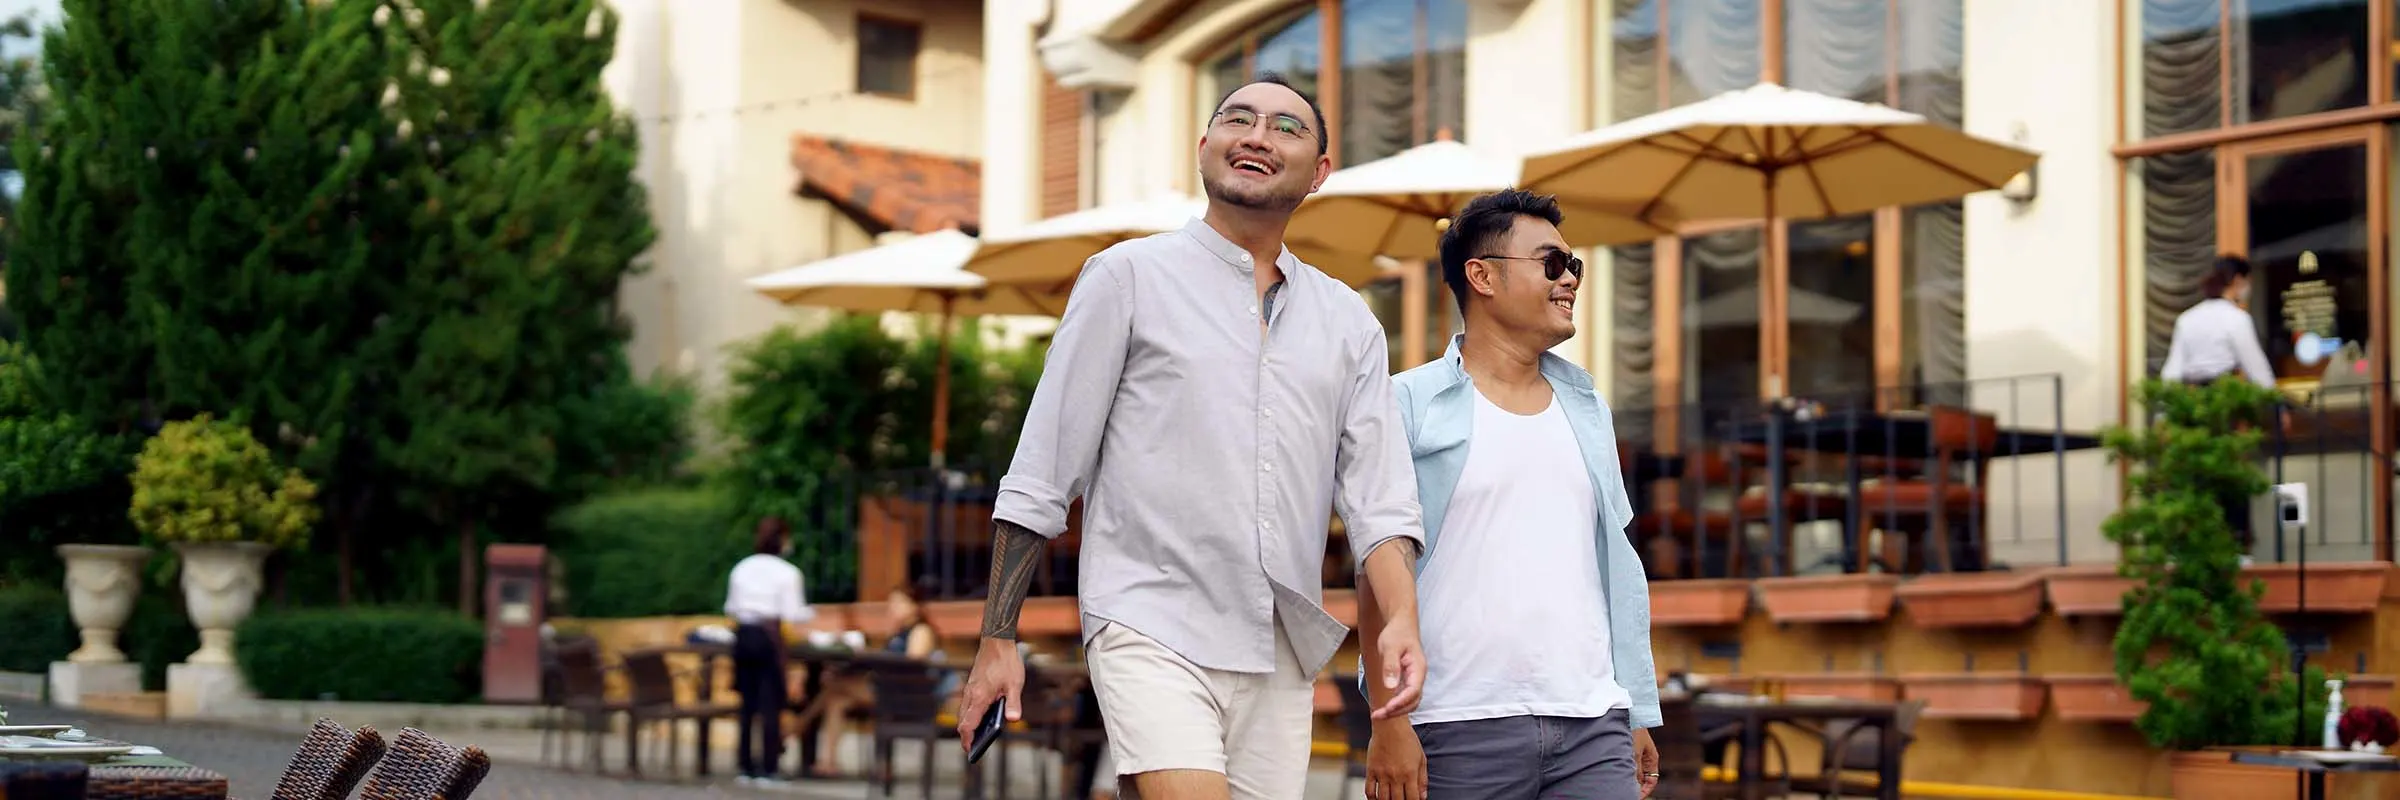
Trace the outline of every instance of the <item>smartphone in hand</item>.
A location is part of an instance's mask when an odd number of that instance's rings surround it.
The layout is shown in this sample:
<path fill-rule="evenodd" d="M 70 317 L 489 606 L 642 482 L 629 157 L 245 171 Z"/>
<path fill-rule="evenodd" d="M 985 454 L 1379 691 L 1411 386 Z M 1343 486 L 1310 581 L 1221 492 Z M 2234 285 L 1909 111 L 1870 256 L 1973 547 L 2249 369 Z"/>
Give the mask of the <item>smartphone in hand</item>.
<path fill-rule="evenodd" d="M 994 699 L 983 719 L 976 729 L 967 757 L 969 764 L 976 763 L 1000 736 L 1006 724 L 1005 711 L 1006 697 Z"/>

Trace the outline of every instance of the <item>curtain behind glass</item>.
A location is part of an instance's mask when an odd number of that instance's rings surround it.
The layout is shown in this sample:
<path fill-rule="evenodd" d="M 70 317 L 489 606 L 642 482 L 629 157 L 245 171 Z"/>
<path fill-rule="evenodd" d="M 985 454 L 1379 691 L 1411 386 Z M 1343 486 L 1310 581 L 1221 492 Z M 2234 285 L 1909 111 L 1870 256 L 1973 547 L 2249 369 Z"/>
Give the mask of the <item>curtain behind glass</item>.
<path fill-rule="evenodd" d="M 1356 165 L 1387 157 L 1446 132 L 1454 139 L 1463 138 L 1466 14 L 1462 0 L 1344 0 L 1341 37 L 1343 165 Z"/>
<path fill-rule="evenodd" d="M 2205 150 L 2146 157 L 2139 162 L 2144 193 L 2142 220 L 2145 312 L 2143 316 L 2147 364 L 2144 374 L 2155 375 L 2165 359 L 2177 316 L 2203 298 L 2200 286 L 2217 253 L 2216 160 L 2214 152 Z"/>
<path fill-rule="evenodd" d="M 2140 130 L 2145 137 L 2212 129 L 2221 122 L 2220 0 L 2142 0 L 2139 10 L 2142 30 L 2141 61 L 2143 112 Z"/>
<path fill-rule="evenodd" d="M 1683 105 L 1756 84 L 1763 76 L 1761 48 L 1761 0 L 1673 0 L 1667 3 L 1667 31 L 1669 58 L 1668 95 L 1673 106 Z"/>
<path fill-rule="evenodd" d="M 1648 414 L 1630 415 L 1621 412 L 1650 410 L 1655 401 L 1654 367 L 1655 351 L 1655 310 L 1652 305 L 1656 271 L 1655 246 L 1648 244 L 1611 248 L 1611 298 L 1609 323 L 1611 331 L 1610 370 L 1611 404 L 1618 412 L 1620 440 L 1636 442 L 1649 442 Z M 1628 432 L 1628 421 L 1638 419 L 1644 429 Z"/>
<path fill-rule="evenodd" d="M 1613 0 L 1612 53 L 1609 69 L 1612 121 L 1623 121 L 1659 110 L 1659 44 L 1660 0 Z"/>
<path fill-rule="evenodd" d="M 1903 383 L 1921 386 L 1955 385 L 1966 380 L 1968 352 L 1964 327 L 1964 291 L 1963 206 L 1958 201 L 1907 208 L 1903 213 L 1902 252 L 1902 350 L 1899 377 Z M 1898 107 L 1951 127 L 1963 126 L 1963 9 L 1960 0 L 1911 0 L 1898 4 Z M 1920 398 L 1925 402 L 1964 403 L 1963 396 L 1949 393 Z"/>

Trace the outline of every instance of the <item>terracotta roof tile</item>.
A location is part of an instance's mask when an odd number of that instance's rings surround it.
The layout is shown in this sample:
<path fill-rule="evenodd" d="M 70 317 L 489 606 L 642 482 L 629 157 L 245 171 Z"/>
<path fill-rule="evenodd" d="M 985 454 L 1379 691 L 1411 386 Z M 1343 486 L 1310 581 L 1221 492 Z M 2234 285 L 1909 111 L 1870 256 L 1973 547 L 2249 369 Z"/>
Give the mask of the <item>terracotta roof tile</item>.
<path fill-rule="evenodd" d="M 791 161 L 801 175 L 802 189 L 814 191 L 856 213 L 893 229 L 921 233 L 955 227 L 972 234 L 977 231 L 980 196 L 980 169 L 977 161 L 810 136 L 794 136 Z"/>

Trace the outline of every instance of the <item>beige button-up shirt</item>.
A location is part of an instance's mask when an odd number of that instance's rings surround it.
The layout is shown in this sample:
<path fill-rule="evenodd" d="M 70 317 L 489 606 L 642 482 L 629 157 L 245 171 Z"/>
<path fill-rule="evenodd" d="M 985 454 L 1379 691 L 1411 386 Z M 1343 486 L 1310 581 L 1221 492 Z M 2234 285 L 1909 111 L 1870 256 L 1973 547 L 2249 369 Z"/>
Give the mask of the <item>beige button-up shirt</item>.
<path fill-rule="evenodd" d="M 1078 592 L 1086 640 L 1107 621 L 1131 627 L 1205 669 L 1270 674 L 1276 665 L 1276 624 L 1280 622 L 1302 666 L 1313 674 L 1329 661 L 1349 631 L 1323 609 L 1321 572 L 1331 510 L 1342 513 L 1354 560 L 1396 537 L 1423 543 L 1414 475 L 1388 373 L 1385 333 L 1360 295 L 1285 251 L 1277 259 L 1285 280 L 1267 309 L 1264 336 L 1251 256 L 1203 222 L 1194 219 L 1181 230 L 1119 244 L 1087 260 L 1053 340 L 1010 470 L 1000 483 L 994 516 L 1052 538 L 1064 532 L 1069 502 L 1085 497 Z"/>

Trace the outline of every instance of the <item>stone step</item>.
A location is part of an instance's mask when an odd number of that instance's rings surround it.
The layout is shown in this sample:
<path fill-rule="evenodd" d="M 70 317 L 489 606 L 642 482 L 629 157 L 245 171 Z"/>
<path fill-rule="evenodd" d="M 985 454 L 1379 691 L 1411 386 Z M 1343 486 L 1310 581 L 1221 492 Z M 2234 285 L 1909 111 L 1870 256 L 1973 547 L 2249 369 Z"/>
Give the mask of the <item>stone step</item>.
<path fill-rule="evenodd" d="M 113 693 L 87 693 L 82 696 L 82 707 L 90 711 L 141 720 L 163 720 L 167 717 L 168 696 L 165 691 L 149 692 Z"/>

